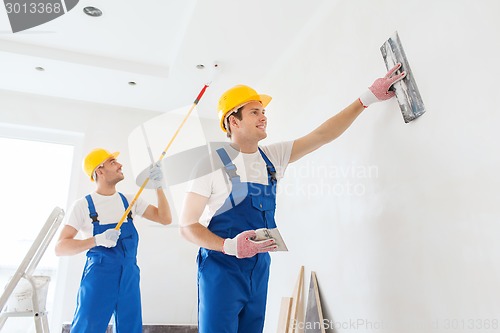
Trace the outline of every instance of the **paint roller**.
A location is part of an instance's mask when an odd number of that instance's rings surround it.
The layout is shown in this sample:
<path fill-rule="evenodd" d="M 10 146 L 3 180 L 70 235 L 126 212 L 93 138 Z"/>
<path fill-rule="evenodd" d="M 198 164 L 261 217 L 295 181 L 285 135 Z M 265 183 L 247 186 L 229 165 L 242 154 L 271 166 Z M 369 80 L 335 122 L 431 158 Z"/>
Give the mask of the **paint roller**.
<path fill-rule="evenodd" d="M 213 66 L 213 72 L 212 77 L 209 82 L 205 83 L 195 99 L 183 120 L 179 126 L 174 133 L 172 137 L 165 148 L 162 152 L 157 162 L 158 164 L 165 157 L 168 150 L 176 138 L 180 131 L 195 108 L 203 96 L 207 88 L 209 87 L 213 80 L 220 67 L 216 62 Z M 130 211 L 149 181 L 149 176 L 143 182 L 140 188 L 127 208 L 114 229 L 119 230 Z M 148 141 L 146 141 L 148 148 L 148 152 L 150 156 L 151 161 L 154 165 L 154 162 L 150 146 Z M 144 126 L 142 127 L 143 133 L 145 132 Z"/>
<path fill-rule="evenodd" d="M 422 115 L 426 110 L 407 59 L 397 31 L 380 47 L 380 49 L 388 71 L 398 63 L 402 64 L 396 74 L 398 74 L 404 71 L 408 74 L 403 79 L 395 83 L 390 89 L 394 91 L 404 119 L 405 123 L 409 123 Z"/>

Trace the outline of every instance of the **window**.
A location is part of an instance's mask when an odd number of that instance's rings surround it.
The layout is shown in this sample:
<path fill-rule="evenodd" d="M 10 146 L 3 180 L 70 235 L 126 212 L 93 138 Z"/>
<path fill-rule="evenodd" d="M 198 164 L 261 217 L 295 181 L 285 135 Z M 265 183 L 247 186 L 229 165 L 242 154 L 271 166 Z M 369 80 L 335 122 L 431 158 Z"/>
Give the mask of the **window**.
<path fill-rule="evenodd" d="M 75 144 L 59 142 L 70 142 L 67 135 L 51 131 L 42 131 L 34 129 L 8 126 L 0 124 L 0 152 L 1 156 L 0 169 L 1 185 L 0 198 L 1 206 L 0 215 L 2 230 L 0 234 L 0 291 L 5 286 L 20 264 L 49 215 L 56 206 L 66 210 L 67 205 Z M 58 262 L 53 250 L 59 230 L 47 249 L 34 274 L 51 276 L 52 280 L 49 284 L 49 293 L 47 297 L 47 308 L 50 312 L 53 299 L 54 280 Z M 14 318 L 10 317 L 1 332 L 9 333 L 26 332 L 34 327 L 32 318 Z"/>

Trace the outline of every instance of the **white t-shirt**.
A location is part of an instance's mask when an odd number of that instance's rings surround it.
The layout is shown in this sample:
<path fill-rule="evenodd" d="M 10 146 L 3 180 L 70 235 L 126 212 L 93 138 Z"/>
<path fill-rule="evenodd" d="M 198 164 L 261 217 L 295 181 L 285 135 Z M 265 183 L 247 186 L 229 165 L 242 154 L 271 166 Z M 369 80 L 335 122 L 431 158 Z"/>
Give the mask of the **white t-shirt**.
<path fill-rule="evenodd" d="M 91 195 L 98 217 L 100 224 L 107 224 L 118 223 L 126 209 L 118 192 L 110 196 L 106 196 L 93 192 Z M 93 236 L 93 229 L 92 220 L 89 215 L 88 203 L 85 197 L 75 201 L 66 220 L 65 224 L 71 226 L 82 233 L 85 239 Z M 142 216 L 144 212 L 149 205 L 147 202 L 139 197 L 131 210 L 133 216 L 138 215 Z M 132 202 L 134 196 L 129 194 L 124 194 L 129 204 Z M 125 219 L 123 223 L 127 223 L 127 219 Z"/>
<path fill-rule="evenodd" d="M 195 179 L 190 182 L 187 188 L 187 192 L 193 192 L 209 198 L 207 204 L 207 206 L 200 222 L 206 226 L 211 219 L 222 205 L 231 192 L 232 186 L 225 170 L 221 166 L 220 158 L 216 152 L 213 158 L 216 165 L 214 172 Z M 250 182 L 268 185 L 268 176 L 266 164 L 259 151 L 249 154 L 241 153 L 228 145 L 225 150 L 237 168 L 236 172 L 240 177 L 240 182 Z M 260 147 L 276 169 L 276 177 L 278 181 L 283 177 L 290 158 L 293 141 L 288 141 Z"/>

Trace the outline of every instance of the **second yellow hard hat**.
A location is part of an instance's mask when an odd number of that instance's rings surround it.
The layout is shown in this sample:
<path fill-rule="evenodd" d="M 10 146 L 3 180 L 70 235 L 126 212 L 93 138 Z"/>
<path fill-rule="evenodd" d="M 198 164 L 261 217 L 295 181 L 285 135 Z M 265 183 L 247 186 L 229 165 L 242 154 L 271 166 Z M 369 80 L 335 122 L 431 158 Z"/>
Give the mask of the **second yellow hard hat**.
<path fill-rule="evenodd" d="M 119 154 L 119 152 L 110 153 L 110 152 L 102 148 L 96 148 L 91 151 L 84 159 L 83 164 L 83 169 L 85 173 L 89 176 L 91 181 L 95 181 L 93 174 L 96 168 L 107 160 L 111 158 L 116 158 Z"/>

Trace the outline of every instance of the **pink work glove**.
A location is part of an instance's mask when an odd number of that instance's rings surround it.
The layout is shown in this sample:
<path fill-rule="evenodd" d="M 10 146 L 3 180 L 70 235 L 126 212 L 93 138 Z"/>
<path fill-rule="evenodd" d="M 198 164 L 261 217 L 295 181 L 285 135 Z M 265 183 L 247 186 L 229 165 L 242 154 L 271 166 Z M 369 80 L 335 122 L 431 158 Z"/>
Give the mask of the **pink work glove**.
<path fill-rule="evenodd" d="M 363 93 L 359 98 L 360 103 L 366 108 L 373 103 L 389 99 L 395 96 L 395 94 L 393 91 L 389 91 L 389 88 L 395 83 L 401 80 L 406 76 L 406 72 L 403 72 L 397 75 L 392 75 L 401 67 L 401 63 L 399 63 L 390 70 L 388 72 L 385 77 L 379 78 L 370 86 L 368 90 Z"/>
<path fill-rule="evenodd" d="M 228 238 L 224 240 L 223 253 L 230 255 L 236 256 L 238 258 L 247 258 L 252 257 L 257 254 L 276 250 L 275 240 L 271 239 L 260 241 L 252 241 L 256 237 L 256 233 L 253 229 L 239 233 L 236 237 L 232 238 Z"/>

